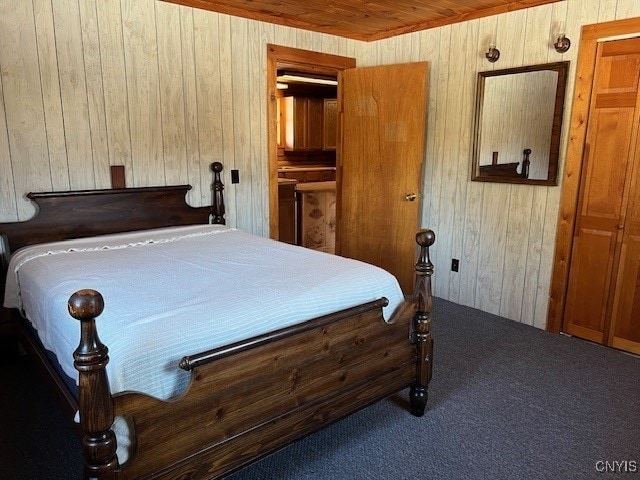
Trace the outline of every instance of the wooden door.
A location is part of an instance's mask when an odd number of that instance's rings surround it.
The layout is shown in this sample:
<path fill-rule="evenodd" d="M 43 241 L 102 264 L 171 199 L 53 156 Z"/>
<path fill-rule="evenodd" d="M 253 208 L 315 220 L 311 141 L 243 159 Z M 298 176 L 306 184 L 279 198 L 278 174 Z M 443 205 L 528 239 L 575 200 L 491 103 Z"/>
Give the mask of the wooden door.
<path fill-rule="evenodd" d="M 413 287 L 413 267 L 416 252 L 415 235 L 419 224 L 420 196 L 423 174 L 427 92 L 427 62 L 349 69 L 341 73 L 339 84 L 339 110 L 341 114 L 341 145 L 337 165 L 338 199 L 337 253 L 379 266 L 395 275 L 405 293 L 411 292 Z"/>
<path fill-rule="evenodd" d="M 598 47 L 596 66 L 588 124 L 580 192 L 569 275 L 567 298 L 563 326 L 564 331 L 596 342 L 607 343 L 613 301 L 620 278 L 616 283 L 622 240 L 628 238 L 624 257 L 629 259 L 630 268 L 620 270 L 622 276 L 633 276 L 634 236 L 624 232 L 632 168 L 635 163 L 638 125 L 638 85 L 640 77 L 640 38 L 601 43 Z M 618 303 L 620 314 L 628 309 L 621 299 Z M 621 321 L 620 328 L 624 328 L 625 322 Z"/>
<path fill-rule="evenodd" d="M 635 353 L 640 355 L 640 150 L 640 138 L 637 139 L 636 147 L 635 163 L 633 169 L 629 192 L 629 201 L 626 211 L 616 286 L 608 341 L 609 345 Z"/>

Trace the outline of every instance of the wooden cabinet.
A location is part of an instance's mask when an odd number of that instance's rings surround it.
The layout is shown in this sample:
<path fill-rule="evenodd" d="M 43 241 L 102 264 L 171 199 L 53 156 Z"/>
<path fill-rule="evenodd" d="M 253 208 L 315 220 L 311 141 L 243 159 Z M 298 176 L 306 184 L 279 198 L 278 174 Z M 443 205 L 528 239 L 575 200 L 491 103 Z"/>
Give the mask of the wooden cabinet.
<path fill-rule="evenodd" d="M 323 104 L 323 150 L 335 150 L 337 143 L 337 99 L 324 99 Z"/>
<path fill-rule="evenodd" d="M 307 99 L 307 149 L 312 150 L 320 150 L 323 146 L 323 99 Z"/>
<path fill-rule="evenodd" d="M 334 112 L 328 114 L 329 120 L 334 123 L 333 131 L 335 130 L 337 103 L 332 107 L 330 103 L 327 107 L 327 99 L 314 98 L 282 97 L 279 104 L 280 120 L 285 126 L 280 136 L 286 150 L 292 151 L 309 150 L 323 150 L 327 141 L 325 123 L 327 116 L 324 108 L 333 108 Z M 333 140 L 328 140 L 334 144 L 331 149 L 335 149 L 335 131 Z"/>
<path fill-rule="evenodd" d="M 637 134 L 640 117 L 640 103 L 637 99 L 640 80 L 640 38 L 603 43 L 599 45 L 587 131 L 585 152 L 573 244 L 569 268 L 569 277 L 563 325 L 563 331 L 583 338 L 640 354 L 640 187 L 637 182 L 640 172 L 640 140 Z"/>
<path fill-rule="evenodd" d="M 291 244 L 296 244 L 296 231 L 295 182 L 289 182 L 287 183 L 279 183 L 278 190 L 278 212 L 279 240 Z"/>

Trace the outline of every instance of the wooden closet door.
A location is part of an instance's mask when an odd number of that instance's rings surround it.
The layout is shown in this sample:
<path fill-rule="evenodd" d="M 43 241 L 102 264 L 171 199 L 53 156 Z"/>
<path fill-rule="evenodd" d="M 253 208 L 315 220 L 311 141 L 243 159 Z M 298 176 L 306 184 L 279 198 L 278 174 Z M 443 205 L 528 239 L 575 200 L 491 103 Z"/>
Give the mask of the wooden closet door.
<path fill-rule="evenodd" d="M 615 281 L 624 225 L 631 166 L 634 162 L 636 140 L 638 125 L 638 86 L 640 75 L 640 38 L 601 43 L 598 47 L 596 68 L 589 116 L 581 182 L 581 190 L 575 227 L 563 328 L 564 332 L 605 344 L 615 289 Z"/>
<path fill-rule="evenodd" d="M 608 344 L 640 355 L 640 184 L 640 146 L 636 145 L 635 162 L 630 184 L 629 199 L 623 233 L 622 243 L 611 322 Z"/>

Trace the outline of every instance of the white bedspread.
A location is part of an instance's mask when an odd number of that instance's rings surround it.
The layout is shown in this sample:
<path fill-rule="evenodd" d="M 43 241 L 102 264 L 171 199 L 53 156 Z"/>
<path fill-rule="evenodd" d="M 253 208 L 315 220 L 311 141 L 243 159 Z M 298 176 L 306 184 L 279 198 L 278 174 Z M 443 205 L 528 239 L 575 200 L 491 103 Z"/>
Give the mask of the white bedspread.
<path fill-rule="evenodd" d="M 107 367 L 112 392 L 139 391 L 166 400 L 182 392 L 188 381 L 188 374 L 177 367 L 182 356 L 211 349 L 383 297 L 390 299 L 384 313 L 387 320 L 404 298 L 395 278 L 386 271 L 364 263 L 285 244 L 222 226 L 202 225 L 114 235 L 25 247 L 11 257 L 4 305 L 11 308 L 20 308 L 36 330 L 44 346 L 55 353 L 66 375 L 78 379 L 71 355 L 79 342 L 79 323 L 67 313 L 67 300 L 78 289 L 97 289 L 104 297 L 105 309 L 97 321 L 99 335 L 110 351 L 110 362 Z"/>

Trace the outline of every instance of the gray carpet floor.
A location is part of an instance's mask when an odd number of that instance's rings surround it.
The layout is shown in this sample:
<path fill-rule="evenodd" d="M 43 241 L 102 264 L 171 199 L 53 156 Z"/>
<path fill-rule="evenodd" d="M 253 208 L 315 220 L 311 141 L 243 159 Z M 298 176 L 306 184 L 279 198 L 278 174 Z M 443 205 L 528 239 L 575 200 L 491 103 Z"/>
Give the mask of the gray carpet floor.
<path fill-rule="evenodd" d="M 640 358 L 574 338 L 553 334 L 436 298 L 434 313 L 435 360 L 427 413 L 420 419 L 407 413 L 407 392 L 401 392 L 294 444 L 233 475 L 229 480 L 394 479 L 640 479 Z M 0 366 L 0 407 L 4 413 L 0 437 L 0 479 L 75 479 L 81 469 L 80 447 L 45 386 L 40 383 L 33 367 L 23 359 Z M 619 472 L 600 472 L 608 467 Z"/>

